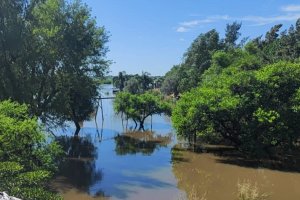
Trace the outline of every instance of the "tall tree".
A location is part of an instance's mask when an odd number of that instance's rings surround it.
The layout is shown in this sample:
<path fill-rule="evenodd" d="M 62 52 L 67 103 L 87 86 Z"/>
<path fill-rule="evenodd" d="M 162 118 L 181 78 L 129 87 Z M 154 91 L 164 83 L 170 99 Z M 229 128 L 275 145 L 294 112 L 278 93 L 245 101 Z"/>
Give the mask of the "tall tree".
<path fill-rule="evenodd" d="M 200 34 L 193 42 L 184 55 L 184 61 L 181 67 L 180 71 L 180 76 L 181 82 L 180 80 L 179 88 L 180 92 L 188 91 L 192 88 L 197 86 L 200 81 L 202 73 L 210 67 L 212 54 L 216 51 L 221 49 L 221 46 L 218 32 L 214 29 L 204 34 Z"/>
<path fill-rule="evenodd" d="M 265 42 L 268 44 L 272 43 L 273 42 L 278 38 L 280 29 L 282 26 L 282 24 L 280 24 L 273 26 L 266 34 L 265 38 Z"/>
<path fill-rule="evenodd" d="M 25 12 L 26 0 L 20 0 L 12 1 L 8 0 L 4 0 L 0 2 L 0 65 L 0 99 L 16 98 L 23 92 L 17 87 L 19 86 L 18 81 L 20 71 L 18 67 L 19 62 L 22 55 L 23 44 L 25 40 L 24 36 L 25 30 L 25 22 L 24 20 L 25 16 Z"/>
<path fill-rule="evenodd" d="M 77 123 L 81 120 L 88 118 L 87 110 L 91 110 L 95 103 L 95 99 L 98 94 L 93 78 L 102 78 L 109 64 L 105 57 L 107 50 L 106 43 L 108 39 L 104 27 L 97 27 L 95 19 L 91 17 L 89 8 L 79 1 L 68 2 L 64 0 L 32 0 L 27 5 L 25 1 L 7 1 L 5 0 L 0 2 L 0 24 L 1 28 L 0 37 L 0 78 L 0 99 L 5 99 L 10 98 L 19 102 L 24 102 L 30 105 L 30 109 L 32 113 L 40 118 L 45 123 L 50 123 L 55 125 L 60 124 L 66 119 L 70 119 Z M 73 112 L 79 108 L 86 110 L 80 114 L 64 110 L 72 107 Z M 81 80 L 86 85 L 80 85 Z M 90 92 L 88 96 L 85 90 Z M 79 85 L 78 90 L 74 87 Z M 56 103 L 60 100 L 60 104 Z"/>
<path fill-rule="evenodd" d="M 161 91 L 165 94 L 167 95 L 174 94 L 174 96 L 178 96 L 179 92 L 179 81 L 180 83 L 179 76 L 180 78 L 179 70 L 180 66 L 178 64 L 177 66 L 173 66 L 173 67 L 170 71 L 166 73 L 164 80 L 162 84 Z"/>
<path fill-rule="evenodd" d="M 236 47 L 236 42 L 240 36 L 242 34 L 239 31 L 242 25 L 243 24 L 235 22 L 231 24 L 227 24 L 225 32 L 225 45 L 228 47 Z"/>
<path fill-rule="evenodd" d="M 75 135 L 78 135 L 80 128 L 79 123 L 89 118 L 90 115 L 96 107 L 97 98 L 99 96 L 96 83 L 95 78 L 103 78 L 105 72 L 108 66 L 109 62 L 105 60 L 105 56 L 107 49 L 105 45 L 108 39 L 105 31 L 103 27 L 97 27 L 95 19 L 91 19 L 89 9 L 78 1 L 76 1 L 72 4 L 68 5 L 65 15 L 65 26 L 63 34 L 63 50 L 64 56 L 62 60 L 62 67 L 57 70 L 56 77 L 56 83 L 60 83 L 56 86 L 57 94 L 54 100 L 54 112 L 51 113 L 63 119 L 71 120 L 75 123 L 76 127 Z"/>

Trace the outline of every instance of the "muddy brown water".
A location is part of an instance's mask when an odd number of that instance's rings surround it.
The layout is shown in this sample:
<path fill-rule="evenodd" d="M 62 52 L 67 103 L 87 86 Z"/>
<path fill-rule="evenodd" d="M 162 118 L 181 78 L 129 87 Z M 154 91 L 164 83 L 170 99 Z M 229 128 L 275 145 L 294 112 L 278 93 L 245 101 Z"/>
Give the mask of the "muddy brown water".
<path fill-rule="evenodd" d="M 220 199 L 229 200 L 237 199 L 238 187 L 238 183 L 250 182 L 252 186 L 256 186 L 259 192 L 267 197 L 266 199 L 277 200 L 282 200 L 286 199 L 291 200 L 300 200 L 300 173 L 286 172 L 264 168 L 255 168 L 243 166 L 244 167 L 232 164 L 226 164 L 226 158 L 207 153 L 201 154 L 183 150 L 178 150 L 178 149 L 173 151 L 173 158 L 174 162 L 172 168 L 174 174 L 178 182 L 177 184 L 179 188 L 186 192 L 190 195 L 194 195 L 200 199 L 204 196 L 208 200 Z"/>
<path fill-rule="evenodd" d="M 120 117 L 114 114 L 111 100 L 103 100 L 104 120 L 102 120 L 101 112 L 98 112 L 97 125 L 92 121 L 83 123 L 83 128 L 80 133 L 81 137 L 75 139 L 71 137 L 74 131 L 72 127 L 64 131 L 58 130 L 56 134 L 60 136 L 59 140 L 68 156 L 56 177 L 51 183 L 49 187 L 58 192 L 67 200 L 98 200 L 115 199 L 150 200 L 165 200 L 191 199 L 220 200 L 237 200 L 238 183 L 248 182 L 256 186 L 261 194 L 265 194 L 271 200 L 300 200 L 300 172 L 285 172 L 281 170 L 275 170 L 264 168 L 238 165 L 231 162 L 226 162 L 226 158 L 209 153 L 194 153 L 178 147 L 176 138 L 169 119 L 164 116 L 153 116 L 153 126 L 154 135 L 150 132 L 136 133 L 129 130 L 125 131 Z M 103 88 L 103 94 L 112 95 L 112 87 L 108 85 Z M 145 123 L 146 129 L 151 127 L 150 120 Z M 129 121 L 128 129 L 134 125 Z"/>

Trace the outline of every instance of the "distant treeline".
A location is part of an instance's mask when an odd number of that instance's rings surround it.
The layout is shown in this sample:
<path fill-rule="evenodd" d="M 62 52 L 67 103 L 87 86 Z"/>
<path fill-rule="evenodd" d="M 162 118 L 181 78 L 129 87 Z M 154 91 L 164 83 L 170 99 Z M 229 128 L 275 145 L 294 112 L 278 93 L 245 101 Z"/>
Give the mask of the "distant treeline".
<path fill-rule="evenodd" d="M 112 79 L 113 85 L 121 91 L 125 91 L 129 92 L 133 94 L 140 94 L 145 92 L 151 89 L 160 88 L 163 80 L 163 77 L 159 76 L 151 76 L 151 74 L 147 72 L 142 72 L 142 74 L 141 75 L 137 74 L 131 75 L 133 74 L 127 74 L 124 70 L 123 72 L 119 72 L 118 76 L 114 76 Z"/>

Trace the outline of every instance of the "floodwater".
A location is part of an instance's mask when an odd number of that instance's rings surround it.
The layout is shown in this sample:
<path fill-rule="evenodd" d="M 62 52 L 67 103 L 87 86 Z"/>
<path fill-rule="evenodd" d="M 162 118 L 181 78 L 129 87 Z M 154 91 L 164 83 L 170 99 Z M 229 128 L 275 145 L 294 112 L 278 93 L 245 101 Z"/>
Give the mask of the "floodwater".
<path fill-rule="evenodd" d="M 249 183 L 259 193 L 272 200 L 281 200 L 285 199 L 294 200 L 300 200 L 300 175 L 297 171 L 289 172 L 237 164 L 225 158 L 212 153 L 193 153 L 178 146 L 184 146 L 177 141 L 169 119 L 165 116 L 153 116 L 152 123 L 153 132 L 149 131 L 143 132 L 136 132 L 130 131 L 134 125 L 131 121 L 122 123 L 120 116 L 114 114 L 111 98 L 102 101 L 103 105 L 104 120 L 102 120 L 101 111 L 97 111 L 96 121 L 84 122 L 79 138 L 70 137 L 74 131 L 72 127 L 63 131 L 57 131 L 59 141 L 68 156 L 56 177 L 51 183 L 51 188 L 57 191 L 67 200 L 123 199 L 138 200 L 177 200 L 181 199 L 218 200 L 231 200 L 238 199 L 238 184 Z M 102 88 L 104 96 L 112 96 L 112 88 L 109 84 Z M 145 123 L 145 129 L 151 130 L 150 120 Z"/>

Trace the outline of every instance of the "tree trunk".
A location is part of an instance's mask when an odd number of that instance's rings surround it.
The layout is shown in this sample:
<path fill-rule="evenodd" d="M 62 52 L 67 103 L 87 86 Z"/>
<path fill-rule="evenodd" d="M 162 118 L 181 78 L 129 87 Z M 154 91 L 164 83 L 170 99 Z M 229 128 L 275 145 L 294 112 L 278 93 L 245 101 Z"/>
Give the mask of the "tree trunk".
<path fill-rule="evenodd" d="M 151 133 L 152 131 L 153 126 L 152 115 L 151 116 Z"/>
<path fill-rule="evenodd" d="M 135 126 L 134 130 L 136 130 L 137 126 L 137 124 L 136 120 L 133 120 L 135 124 Z"/>
<path fill-rule="evenodd" d="M 123 132 L 124 130 L 124 125 L 123 112 L 121 114 L 122 126 Z"/>
<path fill-rule="evenodd" d="M 140 123 L 139 130 L 141 130 L 145 131 L 144 126 L 144 120 L 143 120 L 138 123 Z"/>
<path fill-rule="evenodd" d="M 194 142 L 193 146 L 193 150 L 195 153 L 197 148 L 196 147 L 197 136 L 195 131 L 194 136 L 193 141 L 194 139 L 193 143 Z"/>
<path fill-rule="evenodd" d="M 81 128 L 79 122 L 78 121 L 74 121 L 76 128 L 76 130 L 74 134 L 75 137 L 78 137 L 79 133 Z"/>

